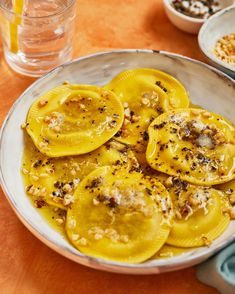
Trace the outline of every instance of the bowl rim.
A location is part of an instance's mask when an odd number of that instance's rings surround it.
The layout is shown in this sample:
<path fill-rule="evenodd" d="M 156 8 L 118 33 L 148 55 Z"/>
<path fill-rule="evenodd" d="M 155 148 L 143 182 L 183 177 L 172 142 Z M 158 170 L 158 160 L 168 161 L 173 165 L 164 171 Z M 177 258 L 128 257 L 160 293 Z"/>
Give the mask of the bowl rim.
<path fill-rule="evenodd" d="M 202 26 L 199 32 L 198 37 L 198 43 L 201 50 L 204 55 L 210 60 L 216 64 L 221 66 L 223 68 L 229 70 L 234 73 L 235 73 L 235 67 L 225 62 L 214 56 L 214 54 L 212 54 L 204 44 L 203 39 L 203 37 L 206 31 L 209 24 L 216 19 L 221 19 L 219 18 L 231 10 L 235 10 L 235 1 L 234 4 L 231 5 L 225 8 L 211 16 Z"/>
<path fill-rule="evenodd" d="M 198 261 L 205 256 L 209 257 L 234 241 L 235 241 L 235 234 L 231 236 L 231 239 L 222 241 L 212 250 L 210 248 L 206 248 L 201 252 L 194 256 L 192 255 L 182 260 L 180 259 L 182 255 L 171 257 L 169 264 L 169 259 L 158 260 L 154 260 L 147 264 L 142 263 L 138 264 L 131 264 L 111 261 L 88 256 L 81 253 L 75 249 L 74 251 L 69 248 L 65 248 L 49 236 L 37 230 L 37 229 L 25 216 L 19 209 L 16 204 L 13 196 L 4 180 L 4 173 L 2 169 L 3 136 L 9 120 L 18 104 L 23 98 L 24 95 L 36 85 L 44 79 L 53 74 L 59 72 L 71 64 L 80 62 L 80 61 L 105 55 L 128 53 L 136 53 L 157 54 L 172 58 L 179 58 L 207 68 L 226 81 L 233 86 L 235 86 L 235 82 L 232 78 L 215 68 L 202 62 L 179 54 L 156 50 L 144 49 L 121 49 L 119 50 L 115 50 L 100 52 L 83 56 L 79 58 L 63 64 L 52 70 L 34 82 L 19 96 L 10 109 L 2 125 L 0 133 L 0 183 L 6 197 L 10 205 L 22 223 L 28 228 L 30 232 L 50 248 L 52 249 L 61 255 L 71 260 L 84 265 L 94 268 L 117 273 L 140 274 L 149 274 L 158 273 L 157 269 L 161 268 L 161 273 L 191 266 L 198 263 Z M 106 267 L 101 269 L 101 265 Z"/>
<path fill-rule="evenodd" d="M 197 18 L 188 16 L 180 12 L 175 9 L 174 8 L 171 4 L 172 2 L 172 0 L 163 0 L 163 2 L 165 5 L 174 15 L 183 19 L 186 21 L 197 24 L 202 24 L 207 20 L 205 19 Z"/>

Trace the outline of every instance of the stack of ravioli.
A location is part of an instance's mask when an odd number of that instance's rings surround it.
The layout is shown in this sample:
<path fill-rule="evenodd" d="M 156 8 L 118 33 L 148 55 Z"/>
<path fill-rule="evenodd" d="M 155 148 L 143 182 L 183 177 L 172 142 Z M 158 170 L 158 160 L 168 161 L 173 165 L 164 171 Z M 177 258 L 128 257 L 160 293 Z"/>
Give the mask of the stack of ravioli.
<path fill-rule="evenodd" d="M 161 71 L 153 69 L 134 69 L 122 72 L 107 85 L 102 87 L 64 83 L 39 97 L 30 108 L 24 125 L 25 133 L 25 151 L 23 156 L 22 169 L 26 191 L 37 208 L 43 209 L 48 206 L 59 214 L 55 220 L 65 232 L 70 242 L 81 252 L 87 255 L 114 261 L 129 263 L 138 263 L 161 256 L 169 257 L 180 248 L 193 248 L 201 246 L 210 246 L 211 242 L 222 234 L 235 214 L 235 181 L 231 181 L 235 178 L 235 127 L 223 117 L 197 107 L 191 108 L 187 92 L 181 83 L 173 77 Z"/>

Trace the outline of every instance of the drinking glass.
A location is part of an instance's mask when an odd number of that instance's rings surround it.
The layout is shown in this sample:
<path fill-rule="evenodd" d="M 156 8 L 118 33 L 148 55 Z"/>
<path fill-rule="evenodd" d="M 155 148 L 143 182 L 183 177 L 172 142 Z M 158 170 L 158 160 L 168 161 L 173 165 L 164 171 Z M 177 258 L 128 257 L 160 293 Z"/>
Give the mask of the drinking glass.
<path fill-rule="evenodd" d="M 30 76 L 38 77 L 55 67 L 67 61 L 71 60 L 72 56 L 72 41 L 74 33 L 74 21 L 76 13 L 76 0 L 0 0 L 0 23 L 2 35 L 3 46 L 3 50 L 5 58 L 10 67 L 19 73 Z"/>

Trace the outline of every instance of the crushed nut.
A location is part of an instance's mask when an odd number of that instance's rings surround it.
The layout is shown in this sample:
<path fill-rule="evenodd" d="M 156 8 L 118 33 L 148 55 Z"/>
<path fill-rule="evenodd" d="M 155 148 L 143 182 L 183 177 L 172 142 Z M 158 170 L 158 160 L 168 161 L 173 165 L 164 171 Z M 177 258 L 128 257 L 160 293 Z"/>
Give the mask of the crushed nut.
<path fill-rule="evenodd" d="M 160 258 L 161 257 L 173 257 L 174 256 L 173 252 L 169 251 L 167 252 L 165 252 L 159 253 Z"/>
<path fill-rule="evenodd" d="M 205 112 L 201 112 L 203 113 L 201 114 L 203 118 L 207 118 L 211 117 L 211 113 L 207 111 L 203 111 Z"/>
<path fill-rule="evenodd" d="M 95 240 L 99 240 L 103 238 L 103 234 L 97 233 L 94 235 L 94 238 Z"/>
<path fill-rule="evenodd" d="M 66 207 L 67 206 L 74 202 L 74 198 L 73 195 L 67 194 L 64 196 L 63 203 Z"/>
<path fill-rule="evenodd" d="M 39 148 L 44 149 L 48 149 L 48 143 L 46 142 L 40 142 L 39 144 Z"/>
<path fill-rule="evenodd" d="M 75 176 L 76 174 L 76 170 L 74 169 L 73 168 L 70 172 L 72 176 Z"/>
<path fill-rule="evenodd" d="M 79 238 L 79 234 L 72 234 L 71 238 L 73 241 L 77 241 Z"/>
<path fill-rule="evenodd" d="M 21 129 L 25 129 L 27 125 L 26 123 L 22 123 L 21 125 Z"/>
<path fill-rule="evenodd" d="M 133 115 L 131 119 L 133 121 L 131 122 L 135 122 L 134 123 L 139 121 L 141 117 L 137 115 Z"/>
<path fill-rule="evenodd" d="M 38 181 L 39 179 L 39 177 L 35 175 L 32 175 L 31 177 L 33 181 Z"/>
<path fill-rule="evenodd" d="M 97 204 L 98 206 L 100 202 L 95 198 L 93 198 L 93 205 L 97 206 Z"/>
<path fill-rule="evenodd" d="M 29 172 L 26 168 L 22 168 L 23 175 L 24 173 L 25 175 L 29 173 Z"/>
<path fill-rule="evenodd" d="M 83 237 L 77 241 L 77 244 L 81 246 L 86 246 L 88 242 L 87 242 L 86 238 Z"/>
<path fill-rule="evenodd" d="M 208 247 L 211 245 L 212 241 L 207 238 L 207 237 L 203 235 L 201 238 L 203 242 L 204 245 Z"/>
<path fill-rule="evenodd" d="M 124 243 L 128 243 L 129 242 L 129 238 L 128 235 L 121 235 L 120 237 L 120 241 Z"/>
<path fill-rule="evenodd" d="M 164 184 L 167 186 L 165 187 L 170 187 L 174 184 L 173 183 L 172 177 L 168 177 L 165 181 Z"/>
<path fill-rule="evenodd" d="M 76 226 L 76 220 L 74 219 L 69 218 L 67 224 L 69 229 L 74 229 Z"/>
<path fill-rule="evenodd" d="M 39 101 L 38 105 L 39 107 L 43 107 L 47 105 L 48 104 L 48 100 L 43 100 Z"/>
<path fill-rule="evenodd" d="M 50 176 L 46 173 L 43 173 L 39 174 L 40 179 L 41 178 L 44 178 Z"/>
<path fill-rule="evenodd" d="M 61 225 L 64 223 L 64 219 L 62 218 L 57 218 L 55 219 L 58 224 Z"/>

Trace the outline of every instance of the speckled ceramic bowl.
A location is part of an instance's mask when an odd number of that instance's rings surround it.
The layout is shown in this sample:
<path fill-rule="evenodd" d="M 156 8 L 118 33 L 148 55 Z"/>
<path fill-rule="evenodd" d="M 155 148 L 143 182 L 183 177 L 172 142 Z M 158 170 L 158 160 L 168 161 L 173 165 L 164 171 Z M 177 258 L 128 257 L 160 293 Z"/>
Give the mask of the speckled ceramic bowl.
<path fill-rule="evenodd" d="M 0 141 L 0 178 L 3 189 L 10 204 L 20 219 L 35 236 L 55 251 L 76 262 L 93 268 L 120 273 L 143 274 L 151 274 L 175 270 L 194 265 L 206 259 L 231 242 L 235 239 L 235 222 L 231 222 L 228 228 L 221 237 L 216 240 L 209 248 L 205 247 L 196 249 L 179 256 L 158 260 L 151 260 L 137 265 L 113 262 L 89 257 L 84 255 L 78 251 L 63 237 L 59 233 L 52 229 L 39 213 L 37 209 L 33 207 L 25 193 L 20 172 L 21 158 L 23 151 L 23 133 L 20 126 L 25 120 L 28 109 L 35 98 L 66 80 L 75 83 L 85 83 L 97 85 L 104 85 L 121 71 L 139 67 L 147 67 L 159 69 L 167 72 L 181 81 L 189 92 L 192 102 L 212 111 L 217 112 L 235 123 L 235 83 L 222 73 L 205 64 L 179 55 L 148 50 L 121 50 L 87 56 L 61 66 L 35 82 L 20 96 L 11 109 L 2 127 Z"/>
<path fill-rule="evenodd" d="M 235 78 L 235 67 L 223 61 L 216 57 L 213 53 L 213 49 L 217 41 L 222 37 L 231 33 L 235 33 L 235 4 L 217 13 L 213 16 L 209 18 L 207 22 L 201 28 L 198 36 L 198 40 L 200 48 L 203 53 L 207 58 L 210 63 L 217 68 L 223 71 L 234 78 Z"/>

